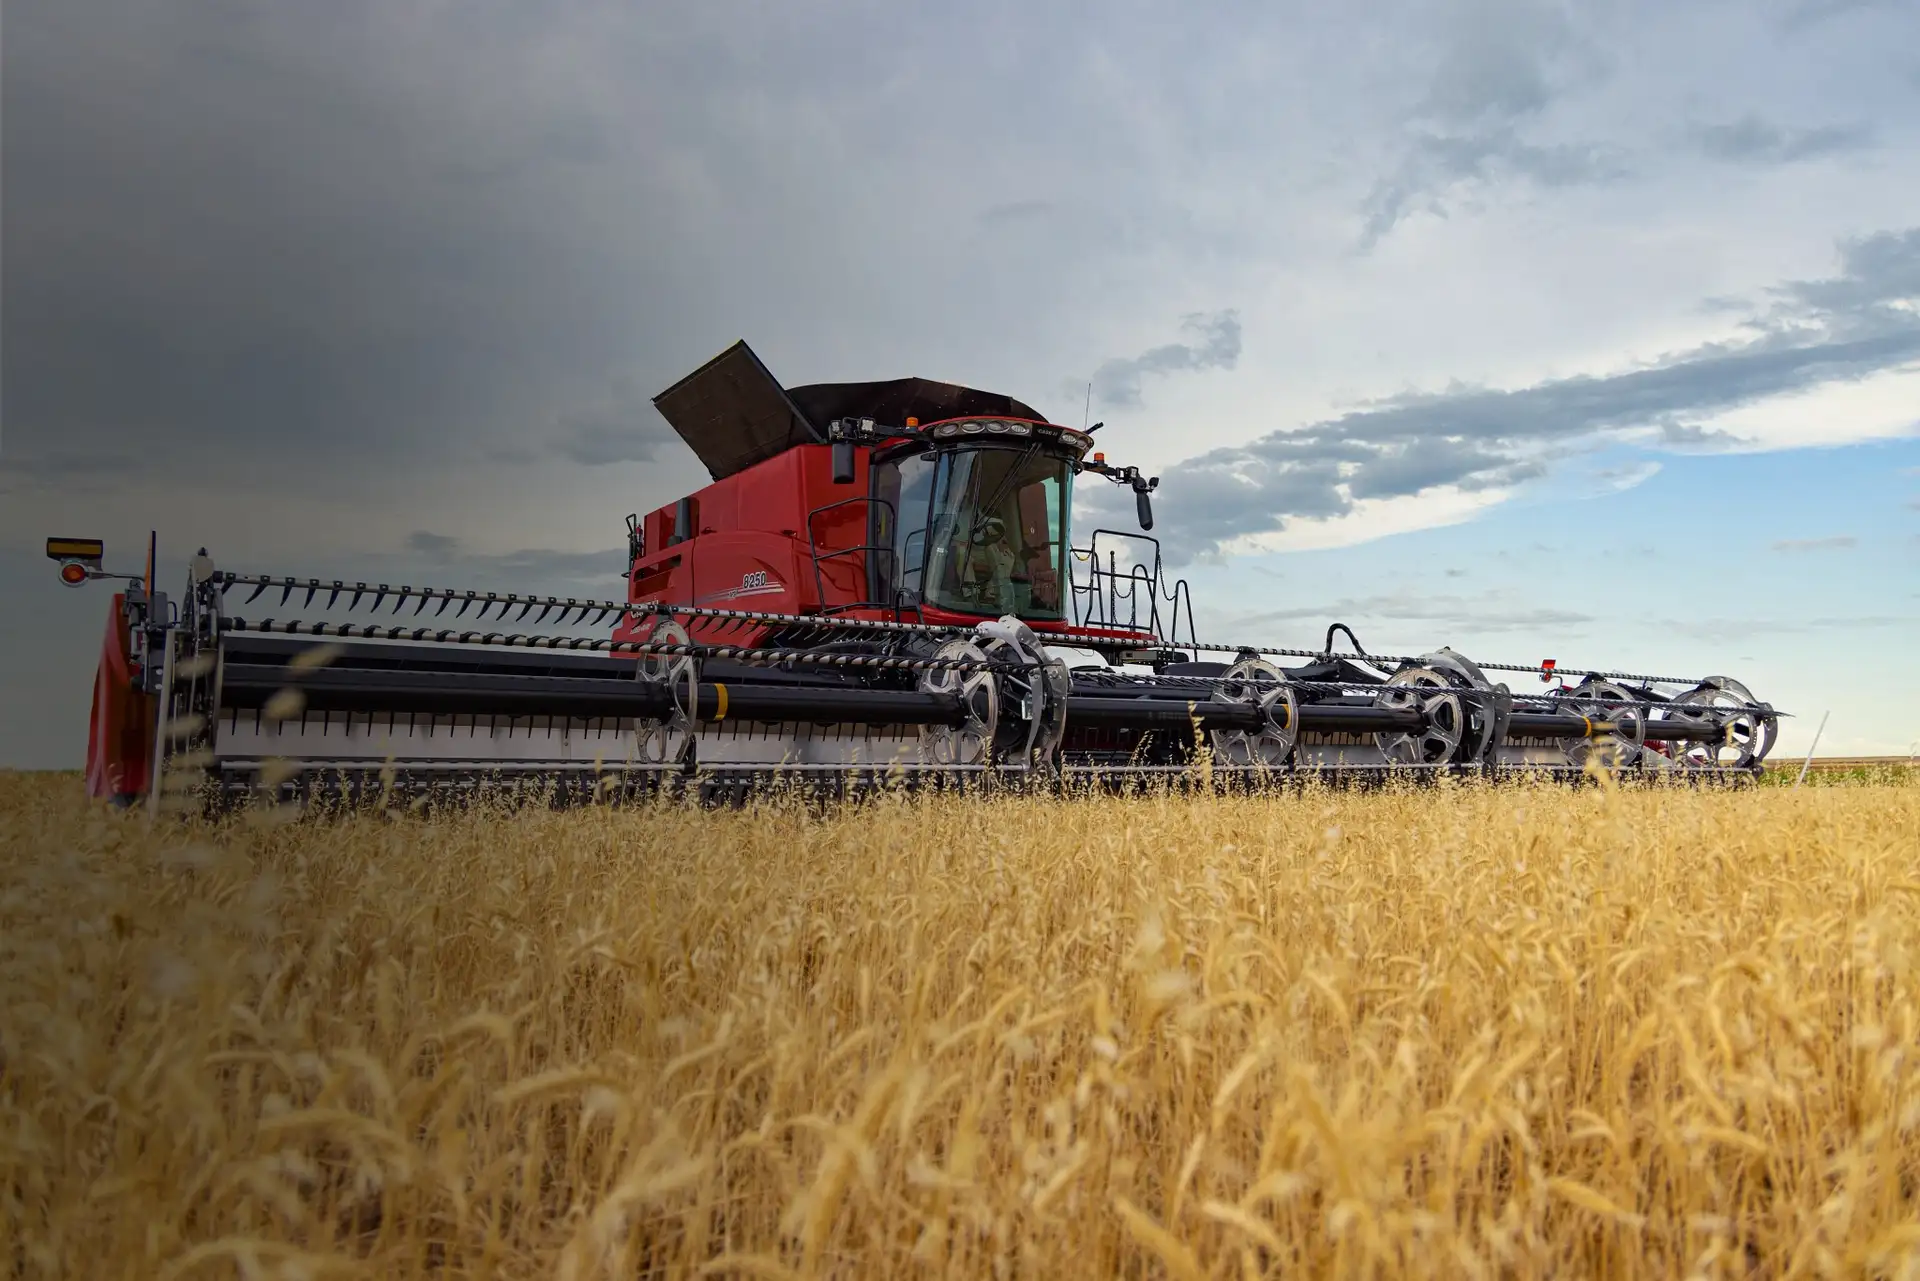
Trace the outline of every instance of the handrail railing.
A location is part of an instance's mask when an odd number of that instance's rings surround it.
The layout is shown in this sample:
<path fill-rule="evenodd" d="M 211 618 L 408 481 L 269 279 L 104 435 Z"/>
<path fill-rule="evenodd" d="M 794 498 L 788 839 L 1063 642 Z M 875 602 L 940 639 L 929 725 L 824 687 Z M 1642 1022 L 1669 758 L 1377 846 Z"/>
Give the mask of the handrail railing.
<path fill-rule="evenodd" d="M 893 611 L 897 622 L 900 611 L 896 593 L 896 600 L 884 602 L 864 599 L 841 605 L 828 606 L 821 561 L 868 552 L 884 553 L 889 559 L 890 572 L 888 582 L 898 584 L 898 558 L 893 547 L 870 542 L 863 542 L 849 547 L 821 552 L 816 535 L 814 523 L 818 515 L 851 505 L 864 504 L 870 506 L 866 528 L 872 530 L 871 507 L 877 505 L 886 509 L 888 518 L 887 527 L 892 529 L 896 513 L 892 502 L 866 495 L 860 495 L 815 508 L 808 512 L 806 522 L 809 550 L 815 577 L 816 595 L 822 614 L 865 608 L 887 609 Z M 867 590 L 871 588 L 873 578 L 870 569 L 866 576 Z"/>
<path fill-rule="evenodd" d="M 1189 646 L 1197 644 L 1190 590 L 1184 577 L 1168 584 L 1158 540 L 1144 534 L 1101 528 L 1094 531 L 1087 548 L 1070 549 L 1068 572 L 1076 623 L 1088 626 L 1106 626 L 1148 631 L 1164 645 L 1179 645 L 1183 606 Z M 1149 544 L 1154 552 L 1150 564 L 1135 556 L 1123 570 L 1116 549 L 1109 547 L 1102 566 L 1100 536 Z M 1083 584 L 1073 572 L 1076 561 L 1086 561 L 1090 569 Z M 1171 606 L 1163 620 L 1161 603 Z M 1124 605 L 1127 617 L 1120 617 Z"/>

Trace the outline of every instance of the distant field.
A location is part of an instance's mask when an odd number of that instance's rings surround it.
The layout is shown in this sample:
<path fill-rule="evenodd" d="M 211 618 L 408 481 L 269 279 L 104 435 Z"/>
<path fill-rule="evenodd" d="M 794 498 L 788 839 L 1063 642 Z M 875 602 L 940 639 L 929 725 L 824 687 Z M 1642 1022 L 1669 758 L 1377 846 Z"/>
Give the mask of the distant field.
<path fill-rule="evenodd" d="M 1811 771 L 1890 770 L 1899 771 L 1920 769 L 1920 757 L 1902 756 L 1855 756 L 1851 757 L 1815 757 L 1811 762 Z M 1769 758 L 1768 764 L 1773 769 L 1789 773 L 1798 773 L 1798 764 L 1790 760 Z"/>
<path fill-rule="evenodd" d="M 92 1277 L 1174 1276 L 1915 1276 L 1920 1265 L 1920 779 L 1879 771 L 1721 793 L 1485 788 L 1223 799 L 884 801 L 838 813 L 637 811 L 158 828 L 84 805 L 75 775 L 0 775 L 0 1267 L 10 1275 Z"/>

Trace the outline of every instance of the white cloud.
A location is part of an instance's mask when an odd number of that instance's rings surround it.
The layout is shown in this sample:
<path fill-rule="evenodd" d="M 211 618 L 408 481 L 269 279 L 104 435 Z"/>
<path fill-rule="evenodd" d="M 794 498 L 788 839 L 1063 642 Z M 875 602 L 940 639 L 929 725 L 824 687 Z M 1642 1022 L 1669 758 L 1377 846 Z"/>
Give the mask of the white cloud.
<path fill-rule="evenodd" d="M 1771 550 L 1783 553 L 1818 552 L 1851 550 L 1859 544 L 1857 538 L 1850 535 L 1842 535 L 1816 538 L 1780 540 L 1771 543 Z"/>
<path fill-rule="evenodd" d="M 1617 493 L 1637 487 L 1661 472 L 1662 463 L 1652 460 L 1639 460 L 1616 467 L 1599 469 L 1591 474 L 1600 492 Z"/>
<path fill-rule="evenodd" d="M 1340 548 L 1398 534 L 1464 523 L 1511 498 L 1513 491 L 1505 488 L 1466 492 L 1454 486 L 1444 486 L 1413 495 L 1355 500 L 1349 512 L 1326 519 L 1296 519 L 1284 530 L 1250 534 L 1222 545 L 1221 552 L 1227 556 Z"/>
<path fill-rule="evenodd" d="M 1831 383 L 1798 393 L 1782 395 L 1750 406 L 1699 420 L 1699 426 L 1708 431 L 1722 432 L 1733 438 L 1724 445 L 1731 452 L 1755 452 L 1812 447 L 1833 447 L 1920 434 L 1920 362 L 1878 373 L 1853 383 Z"/>

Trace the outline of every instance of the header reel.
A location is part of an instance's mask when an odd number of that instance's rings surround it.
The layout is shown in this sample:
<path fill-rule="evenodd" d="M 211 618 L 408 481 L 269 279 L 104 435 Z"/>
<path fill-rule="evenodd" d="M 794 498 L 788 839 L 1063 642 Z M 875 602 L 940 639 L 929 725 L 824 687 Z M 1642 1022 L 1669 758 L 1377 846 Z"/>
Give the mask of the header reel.
<path fill-rule="evenodd" d="M 90 747 L 90 775 L 114 775 L 91 757 L 113 752 L 124 793 L 151 797 L 185 787 L 219 802 L 254 795 L 467 793 L 490 784 L 534 785 L 562 797 L 686 789 L 732 795 L 777 781 L 843 793 L 901 781 L 938 786 L 984 780 L 1197 776 L 1250 784 L 1309 775 L 1335 779 L 1536 774 L 1576 777 L 1593 769 L 1694 780 L 1750 778 L 1776 741 L 1778 713 L 1728 676 L 1692 680 L 1474 661 L 1450 648 L 1401 656 L 1320 651 L 1200 644 L 1158 656 L 1151 671 L 1108 666 L 1068 668 L 1044 635 L 1012 615 L 964 626 L 367 584 L 235 574 L 201 553 L 177 609 L 133 579 L 111 627 L 126 660 L 115 677 L 152 702 L 111 712 L 122 721 Z M 272 590 L 283 604 L 299 595 L 371 621 L 275 620 L 230 611 Z M 763 642 L 734 645 L 692 640 L 688 625 L 702 619 L 753 619 Z M 49 556 L 101 578 L 99 543 L 50 539 Z M 510 628 L 544 618 L 624 624 L 620 638 Z M 1578 679 L 1540 694 L 1517 694 L 1488 675 L 1499 670 Z M 124 744 L 145 738 L 151 759 L 136 760 Z M 1189 659 L 1185 652 L 1228 654 L 1226 662 Z"/>

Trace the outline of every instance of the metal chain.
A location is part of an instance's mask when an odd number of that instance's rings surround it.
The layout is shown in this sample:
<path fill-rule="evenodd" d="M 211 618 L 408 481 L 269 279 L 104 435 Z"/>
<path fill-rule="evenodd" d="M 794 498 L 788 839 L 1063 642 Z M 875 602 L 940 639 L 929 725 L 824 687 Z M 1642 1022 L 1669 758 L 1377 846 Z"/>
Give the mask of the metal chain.
<path fill-rule="evenodd" d="M 1384 664 L 1421 664 L 1424 657 L 1351 653 L 1190 642 L 1182 645 L 1167 647 L 1230 653 L 1241 653 L 1325 660 L 1342 659 L 1357 660 L 1378 666 Z M 1590 676 L 1604 679 L 1636 681 L 1649 684 L 1698 685 L 1702 678 L 1682 678 L 1644 675 L 1631 673 L 1555 666 L 1509 664 L 1472 660 L 1481 670 L 1544 675 Z"/>
<path fill-rule="evenodd" d="M 606 638 L 512 634 L 360 624 L 265 620 L 255 621 L 230 616 L 221 620 L 221 631 L 488 646 L 635 655 L 688 656 L 763 665 L 795 664 L 867 670 L 951 670 L 1019 672 L 1041 665 L 1037 662 L 984 662 L 962 658 L 925 658 L 835 653 L 795 649 L 616 641 Z"/>
<path fill-rule="evenodd" d="M 351 594 L 346 609 L 358 609 L 364 596 L 374 597 L 367 609 L 376 610 L 391 597 L 396 611 L 409 599 L 417 600 L 416 615 L 431 601 L 442 601 L 436 617 L 451 604 L 460 603 L 456 619 L 477 605 L 476 619 L 485 619 L 489 610 L 499 609 L 501 618 L 516 605 L 521 611 L 515 622 L 524 620 L 535 607 L 541 610 L 536 624 L 558 609 L 557 624 L 577 611 L 581 622 L 594 613 L 596 626 L 615 615 L 643 617 L 661 615 L 698 617 L 747 622 L 800 625 L 831 630 L 922 634 L 944 638 L 972 631 L 961 626 L 786 614 L 651 602 L 636 603 L 421 587 L 238 574 L 225 570 L 213 576 L 223 595 L 235 587 L 255 587 L 254 593 L 241 604 L 250 603 L 267 590 L 280 587 L 284 605 L 294 591 L 306 590 L 308 605 L 322 591 L 329 595 L 325 608 L 334 608 L 340 596 Z"/>
<path fill-rule="evenodd" d="M 1089 672 L 1082 670 L 1073 675 L 1113 689 L 1163 690 L 1184 688 L 1209 689 L 1224 685 L 1250 685 L 1257 690 L 1266 686 L 1245 677 L 1186 675 L 1152 677 L 1127 673 Z M 1706 708 L 1679 705 L 1671 701 L 1643 699 L 1585 700 L 1609 708 L 1630 708 L 1645 711 L 1672 709 L 1689 716 L 1707 711 L 1732 715 L 1740 711 L 1764 712 L 1770 710 L 1756 703 L 1744 703 L 1736 707 Z M 1377 695 L 1389 689 L 1419 688 L 1390 686 L 1377 682 L 1300 680 L 1288 677 L 1285 685 L 1300 692 Z M 1539 693 L 1509 691 L 1509 698 L 1526 708 L 1554 711 L 1572 691 Z M 1451 686 L 1431 692 L 1473 696 L 1493 693 L 1464 686 Z"/>
<path fill-rule="evenodd" d="M 432 644 L 459 644 L 635 656 L 689 656 L 707 660 L 735 661 L 755 666 L 801 665 L 858 670 L 903 671 L 948 670 L 1021 673 L 1042 665 L 1034 661 L 981 661 L 962 658 L 926 658 L 836 653 L 782 648 L 616 641 L 606 638 L 514 634 L 361 624 L 264 620 L 228 617 L 220 624 L 224 632 L 295 635 Z M 1097 676 L 1095 683 L 1121 689 L 1166 690 L 1168 681 L 1180 682 L 1176 687 L 1210 694 L 1224 685 L 1249 683 L 1244 679 L 1224 676 L 1187 676 L 1148 678 L 1119 673 Z M 1286 681 L 1295 690 L 1314 693 L 1377 695 L 1390 687 L 1366 682 Z M 1513 694 L 1514 700 L 1529 704 L 1552 703 L 1552 695 Z M 1649 710 L 1673 705 L 1639 702 L 1607 704 Z M 1482 692 L 1461 688 L 1447 691 L 1467 695 Z"/>
<path fill-rule="evenodd" d="M 417 600 L 416 615 L 435 599 L 442 602 L 436 617 L 451 604 L 459 603 L 456 619 L 477 605 L 476 619 L 485 619 L 489 610 L 499 609 L 502 620 L 509 609 L 520 607 L 519 622 L 538 607 L 537 624 L 559 610 L 558 625 L 577 612 L 576 626 L 592 614 L 596 626 L 615 616 L 668 616 L 807 627 L 847 633 L 901 633 L 943 638 L 971 634 L 971 627 L 861 619 L 842 619 L 651 602 L 635 603 L 367 583 L 238 574 L 226 570 L 213 575 L 223 596 L 235 587 L 254 587 L 247 604 L 269 589 L 281 588 L 283 605 L 295 590 L 306 590 L 309 605 L 321 591 L 330 594 L 326 607 L 333 608 L 341 595 L 351 594 L 347 609 L 357 609 L 366 595 L 374 598 L 368 608 L 376 610 L 390 597 L 396 612 L 409 599 Z M 1168 644 L 1161 648 L 1321 660 L 1352 659 L 1374 664 L 1419 664 L 1421 657 L 1371 654 L 1338 654 L 1321 651 L 1188 641 Z M 1616 671 L 1475 661 L 1482 670 L 1539 675 L 1559 675 L 1633 681 L 1646 684 L 1699 685 L 1701 679 L 1658 676 Z M 1094 638 L 1040 635 L 1041 642 L 1069 648 Z"/>

